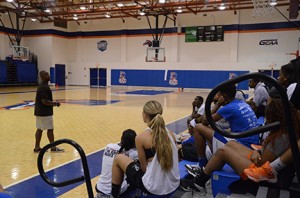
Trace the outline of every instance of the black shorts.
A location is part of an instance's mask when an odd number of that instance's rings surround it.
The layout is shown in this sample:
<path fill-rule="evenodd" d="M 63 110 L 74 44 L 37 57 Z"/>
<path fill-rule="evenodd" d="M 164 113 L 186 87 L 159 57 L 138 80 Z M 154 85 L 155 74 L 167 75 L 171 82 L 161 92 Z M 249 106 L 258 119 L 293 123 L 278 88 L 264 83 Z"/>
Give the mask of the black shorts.
<path fill-rule="evenodd" d="M 143 183 L 142 178 L 144 174 L 144 173 L 141 168 L 139 162 L 133 161 L 135 162 L 131 162 L 126 169 L 126 179 L 129 185 L 133 187 L 141 189 L 141 191 L 146 192 L 144 193 L 152 194 L 144 187 Z"/>

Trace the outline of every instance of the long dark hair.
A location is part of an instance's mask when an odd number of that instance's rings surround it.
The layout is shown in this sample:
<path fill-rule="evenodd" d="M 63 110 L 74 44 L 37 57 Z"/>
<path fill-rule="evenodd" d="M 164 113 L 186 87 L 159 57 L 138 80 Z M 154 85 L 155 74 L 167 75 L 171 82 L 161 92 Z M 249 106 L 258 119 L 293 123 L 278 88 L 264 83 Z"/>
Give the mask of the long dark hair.
<path fill-rule="evenodd" d="M 119 153 L 121 153 L 125 148 L 125 151 L 127 151 L 133 148 L 135 148 L 135 141 L 136 133 L 135 131 L 131 129 L 128 129 L 124 131 L 121 138 L 121 147 L 118 152 Z"/>
<path fill-rule="evenodd" d="M 280 72 L 282 72 L 285 77 L 287 77 L 287 86 L 288 86 L 293 83 L 300 82 L 300 73 L 299 75 L 300 70 L 300 66 L 296 61 L 292 61 L 294 62 L 291 62 L 287 64 L 282 66 Z"/>
<path fill-rule="evenodd" d="M 284 110 L 281 98 L 275 98 L 271 97 L 271 99 L 266 108 L 266 120 L 267 124 L 272 123 L 278 121 L 280 122 L 280 129 L 276 130 L 272 130 L 264 142 L 263 146 L 265 146 L 269 143 L 274 141 L 277 137 L 279 137 L 284 134 L 288 134 L 287 129 L 286 119 L 284 114 Z M 299 139 L 300 135 L 300 114 L 299 112 L 292 103 L 289 103 L 290 111 L 291 111 L 292 119 L 294 130 L 296 134 L 297 139 Z M 274 146 L 274 144 L 271 145 Z"/>

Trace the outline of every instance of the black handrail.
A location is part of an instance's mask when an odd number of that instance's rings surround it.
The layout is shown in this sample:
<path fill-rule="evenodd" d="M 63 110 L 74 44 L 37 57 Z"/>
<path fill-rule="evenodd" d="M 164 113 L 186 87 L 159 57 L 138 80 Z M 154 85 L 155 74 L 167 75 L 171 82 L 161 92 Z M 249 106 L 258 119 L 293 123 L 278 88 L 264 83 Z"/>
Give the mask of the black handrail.
<path fill-rule="evenodd" d="M 85 181 L 87 190 L 88 192 L 88 197 L 90 198 L 94 198 L 90 175 L 86 156 L 82 148 L 79 144 L 72 140 L 66 139 L 61 139 L 47 145 L 40 150 L 38 157 L 37 164 L 39 172 L 43 180 L 47 183 L 52 186 L 59 187 L 61 187 L 73 184 L 78 182 Z M 72 145 L 77 150 L 80 155 L 82 163 L 84 174 L 84 176 L 61 182 L 55 182 L 49 179 L 44 170 L 43 165 L 43 157 L 45 153 L 49 149 L 58 145 L 62 144 L 65 143 Z"/>
<path fill-rule="evenodd" d="M 207 120 L 211 127 L 217 132 L 226 137 L 235 138 L 240 138 L 249 136 L 267 131 L 273 129 L 275 129 L 280 126 L 279 122 L 270 123 L 268 125 L 255 128 L 242 132 L 236 133 L 232 132 L 228 132 L 224 130 L 218 128 L 212 118 L 211 111 L 211 104 L 216 93 L 220 91 L 223 87 L 234 84 L 253 78 L 258 78 L 261 80 L 266 81 L 272 84 L 278 91 L 280 95 L 284 110 L 284 114 L 286 119 L 287 125 L 287 129 L 289 136 L 290 145 L 293 156 L 299 156 L 297 157 L 293 157 L 293 159 L 299 186 L 300 180 L 300 156 L 295 133 L 291 117 L 291 114 L 289 106 L 289 101 L 285 89 L 278 83 L 276 79 L 261 73 L 250 73 L 248 74 L 244 74 L 232 79 L 226 81 L 221 83 L 214 88 L 209 94 L 206 100 L 205 105 L 205 112 Z"/>

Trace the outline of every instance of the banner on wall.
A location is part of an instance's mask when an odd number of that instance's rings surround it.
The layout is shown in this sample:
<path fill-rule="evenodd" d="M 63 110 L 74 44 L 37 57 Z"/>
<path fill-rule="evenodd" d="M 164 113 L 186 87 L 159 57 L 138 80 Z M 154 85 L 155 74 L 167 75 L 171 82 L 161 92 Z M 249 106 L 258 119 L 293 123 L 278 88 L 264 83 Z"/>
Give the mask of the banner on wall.
<path fill-rule="evenodd" d="M 177 75 L 177 73 L 175 72 L 170 72 L 169 85 L 170 85 L 174 86 L 178 84 Z"/>
<path fill-rule="evenodd" d="M 122 84 L 126 84 L 127 81 L 126 77 L 126 73 L 124 71 L 120 71 L 119 79 L 119 83 Z"/>
<path fill-rule="evenodd" d="M 185 42 L 203 42 L 220 41 L 224 41 L 224 31 L 223 26 L 219 25 L 214 25 L 210 26 L 206 26 L 190 27 L 186 27 L 185 40 Z"/>

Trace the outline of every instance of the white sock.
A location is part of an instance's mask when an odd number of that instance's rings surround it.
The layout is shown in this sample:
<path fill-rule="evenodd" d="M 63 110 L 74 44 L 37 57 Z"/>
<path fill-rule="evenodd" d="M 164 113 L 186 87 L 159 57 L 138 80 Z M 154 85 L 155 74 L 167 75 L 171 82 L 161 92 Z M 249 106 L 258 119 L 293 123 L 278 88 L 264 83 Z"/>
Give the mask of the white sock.
<path fill-rule="evenodd" d="M 275 170 L 277 172 L 285 167 L 286 167 L 286 163 L 285 165 L 281 160 L 279 156 L 277 159 L 270 163 L 270 165 L 274 171 Z"/>

